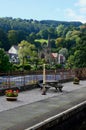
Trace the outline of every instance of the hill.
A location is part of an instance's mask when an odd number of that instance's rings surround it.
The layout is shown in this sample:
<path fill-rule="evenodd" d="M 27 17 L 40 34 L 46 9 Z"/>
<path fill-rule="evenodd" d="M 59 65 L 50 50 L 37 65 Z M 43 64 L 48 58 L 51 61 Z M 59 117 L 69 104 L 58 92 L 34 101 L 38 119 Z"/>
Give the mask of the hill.
<path fill-rule="evenodd" d="M 21 30 L 29 33 L 34 32 L 36 33 L 43 29 L 51 27 L 56 27 L 61 24 L 65 25 L 63 26 L 68 26 L 72 25 L 76 27 L 80 26 L 81 24 L 82 26 L 82 23 L 77 21 L 78 22 L 71 22 L 61 21 L 49 20 L 45 20 L 39 21 L 31 19 L 27 20 L 29 19 L 14 18 L 10 17 L 3 17 L 5 18 L 0 18 L 0 28 L 7 32 L 7 31 L 12 30 Z"/>

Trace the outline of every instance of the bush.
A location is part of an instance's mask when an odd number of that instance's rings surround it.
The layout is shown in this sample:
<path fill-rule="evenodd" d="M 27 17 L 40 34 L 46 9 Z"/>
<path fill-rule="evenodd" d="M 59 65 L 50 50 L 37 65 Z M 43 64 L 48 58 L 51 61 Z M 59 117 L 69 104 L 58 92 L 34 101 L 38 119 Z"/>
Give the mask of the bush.
<path fill-rule="evenodd" d="M 24 70 L 31 70 L 31 65 L 27 64 L 24 65 Z"/>

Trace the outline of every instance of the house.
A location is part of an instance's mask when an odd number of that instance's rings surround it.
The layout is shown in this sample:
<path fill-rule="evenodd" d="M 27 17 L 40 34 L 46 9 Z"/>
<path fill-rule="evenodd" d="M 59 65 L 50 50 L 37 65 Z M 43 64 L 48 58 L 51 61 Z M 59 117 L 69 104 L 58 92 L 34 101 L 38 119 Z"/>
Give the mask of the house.
<path fill-rule="evenodd" d="M 51 53 L 51 60 L 53 63 L 57 63 L 58 61 L 58 53 Z"/>
<path fill-rule="evenodd" d="M 64 58 L 66 57 L 61 54 L 58 54 L 58 62 L 59 64 L 63 64 L 64 63 L 66 59 Z"/>
<path fill-rule="evenodd" d="M 9 59 L 10 57 L 10 62 L 15 63 L 19 63 L 18 54 L 18 46 L 14 45 L 8 50 Z"/>
<path fill-rule="evenodd" d="M 51 53 L 51 59 L 53 60 L 50 60 L 54 63 L 56 63 L 63 64 L 65 61 L 65 57 L 61 54 L 55 53 Z"/>

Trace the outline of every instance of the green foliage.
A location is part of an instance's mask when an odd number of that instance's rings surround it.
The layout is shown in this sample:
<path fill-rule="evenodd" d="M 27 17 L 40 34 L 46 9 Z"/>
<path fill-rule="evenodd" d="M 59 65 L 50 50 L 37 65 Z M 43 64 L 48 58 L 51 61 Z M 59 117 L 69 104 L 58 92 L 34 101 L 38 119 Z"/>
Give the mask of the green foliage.
<path fill-rule="evenodd" d="M 28 57 L 33 57 L 37 55 L 35 46 L 32 44 L 24 40 L 20 42 L 19 46 L 18 55 L 20 60 L 20 64 L 24 64 L 28 62 Z"/>
<path fill-rule="evenodd" d="M 35 39 L 36 42 L 44 43 L 45 41 L 47 44 L 48 40 L 44 39 Z"/>
<path fill-rule="evenodd" d="M 24 70 L 31 70 L 31 65 L 27 64 L 24 65 Z"/>
<path fill-rule="evenodd" d="M 73 67 L 80 68 L 86 67 L 86 30 L 85 28 L 84 32 L 80 32 L 78 36 L 79 37 L 79 41 L 77 42 L 75 47 L 74 50 L 73 56 L 69 55 L 71 56 L 68 58 L 68 63 L 69 65 L 72 64 L 71 66 Z M 85 25 L 85 27 L 86 27 L 86 26 Z"/>
<path fill-rule="evenodd" d="M 48 39 L 48 35 L 50 35 L 51 38 L 54 39 L 59 35 L 59 36 L 63 36 L 65 34 L 66 36 L 66 33 L 69 29 L 70 31 L 70 26 L 72 26 L 72 28 L 77 27 L 83 24 L 79 22 L 67 22 L 59 21 L 49 20 L 45 20 L 39 21 L 31 19 L 30 20 L 28 19 L 14 18 L 10 17 L 6 17 L 4 18 L 0 18 L 0 40 L 2 44 L 2 46 L 0 46 L 1 47 L 5 49 L 6 50 L 7 50 L 11 47 L 9 46 L 20 43 L 23 40 L 27 40 L 27 41 L 32 43 L 33 41 L 34 43 L 34 39 L 41 38 Z M 56 29 L 57 27 L 57 31 L 56 33 Z M 66 29 L 64 32 L 65 27 Z"/>
<path fill-rule="evenodd" d="M 79 78 L 78 77 L 74 77 L 74 81 L 77 82 L 79 82 Z"/>
<path fill-rule="evenodd" d="M 56 45 L 57 49 L 59 47 L 61 47 L 62 49 L 64 42 L 65 39 L 61 37 L 60 37 L 56 39 Z"/>
<path fill-rule="evenodd" d="M 63 65 L 61 64 L 57 64 L 55 65 L 56 69 L 59 69 L 63 68 Z"/>
<path fill-rule="evenodd" d="M 6 90 L 5 93 L 6 96 L 9 97 L 17 97 L 18 95 L 18 90 Z"/>
<path fill-rule="evenodd" d="M 61 54 L 65 56 L 67 59 L 68 54 L 68 50 L 65 48 L 61 48 L 63 49 L 59 50 L 59 54 Z"/>
<path fill-rule="evenodd" d="M 0 29 L 0 48 L 3 48 L 7 51 L 8 50 L 10 46 L 7 38 L 7 35 L 3 29 Z"/>
<path fill-rule="evenodd" d="M 73 83 L 75 84 L 79 84 L 79 80 L 80 81 L 78 77 L 74 77 Z"/>
<path fill-rule="evenodd" d="M 74 66 L 74 56 L 72 55 L 71 54 L 68 58 L 67 62 L 66 63 L 65 68 L 73 68 Z"/>
<path fill-rule="evenodd" d="M 17 44 L 17 39 L 18 41 L 17 37 L 18 39 L 17 31 L 13 30 L 10 30 L 8 33 L 8 38 L 10 45 L 11 46 Z"/>
<path fill-rule="evenodd" d="M 61 25 L 57 26 L 57 33 L 59 37 L 62 36 L 64 28 L 64 25 L 63 24 L 59 24 Z"/>
<path fill-rule="evenodd" d="M 0 47 L 0 72 L 8 72 L 11 68 L 11 66 L 9 65 L 11 65 L 9 61 L 9 57 L 8 56 L 5 52 L 3 48 L 2 50 Z"/>
<path fill-rule="evenodd" d="M 13 67 L 13 71 L 22 71 L 27 70 L 31 70 L 31 65 L 29 64 L 23 64 L 25 65 L 18 64 L 14 64 Z"/>
<path fill-rule="evenodd" d="M 46 70 L 54 70 L 63 68 L 64 67 L 60 64 L 56 64 L 50 65 L 51 64 L 46 64 Z"/>
<path fill-rule="evenodd" d="M 67 62 L 66 67 L 85 67 L 86 65 L 85 56 L 86 58 L 86 24 L 83 24 L 79 22 L 66 22 L 50 20 L 45 20 L 39 21 L 31 19 L 30 20 L 17 18 L 18 19 L 14 19 L 11 17 L 9 17 L 4 18 L 0 18 L 0 47 L 5 49 L 3 50 L 7 51 L 13 45 L 18 45 L 19 42 L 19 46 L 23 49 L 19 49 L 19 52 L 20 64 L 23 65 L 27 64 L 31 62 L 31 64 L 33 67 L 33 69 L 38 69 L 38 65 L 40 64 L 38 61 L 37 65 L 34 65 L 35 58 L 37 58 L 37 50 L 40 50 L 40 52 L 42 48 L 42 44 L 46 43 L 47 45 L 48 40 L 48 36 L 50 36 L 51 50 L 51 52 L 59 52 L 63 54 L 68 58 Z M 18 68 L 9 63 L 8 68 L 5 68 L 7 65 L 4 67 L 4 71 L 5 70 L 10 68 L 10 70 L 21 69 L 21 67 Z M 62 48 L 64 48 L 68 51 L 68 55 L 67 52 Z M 30 58 L 34 60 L 32 60 L 30 62 Z M 48 66 L 47 68 L 49 69 L 50 67 Z M 55 68 L 54 65 L 53 68 Z M 40 66 L 39 68 L 41 68 Z"/>

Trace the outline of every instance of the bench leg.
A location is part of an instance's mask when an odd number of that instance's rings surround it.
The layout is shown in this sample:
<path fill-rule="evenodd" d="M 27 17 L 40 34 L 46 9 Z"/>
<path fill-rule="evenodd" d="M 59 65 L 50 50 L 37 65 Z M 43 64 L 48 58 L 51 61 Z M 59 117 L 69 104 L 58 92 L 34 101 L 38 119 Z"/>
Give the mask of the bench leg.
<path fill-rule="evenodd" d="M 62 88 L 59 88 L 59 91 L 62 92 Z"/>
<path fill-rule="evenodd" d="M 58 87 L 55 87 L 57 93 L 58 90 Z"/>
<path fill-rule="evenodd" d="M 47 91 L 46 87 L 44 86 L 42 90 L 42 95 L 46 95 L 46 91 Z M 44 85 L 45 85 L 45 84 L 44 83 Z"/>

